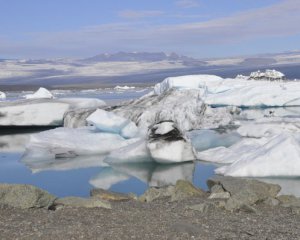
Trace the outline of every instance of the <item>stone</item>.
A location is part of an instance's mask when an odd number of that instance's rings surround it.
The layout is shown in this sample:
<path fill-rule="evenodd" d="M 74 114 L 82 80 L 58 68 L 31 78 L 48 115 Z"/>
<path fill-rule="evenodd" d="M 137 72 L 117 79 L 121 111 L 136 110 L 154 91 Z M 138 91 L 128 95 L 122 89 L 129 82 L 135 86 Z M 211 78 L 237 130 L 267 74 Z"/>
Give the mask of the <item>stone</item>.
<path fill-rule="evenodd" d="M 90 196 L 94 198 L 109 201 L 128 201 L 133 199 L 133 196 L 132 196 L 125 194 L 113 192 L 102 189 L 92 189 L 90 193 Z"/>
<path fill-rule="evenodd" d="M 213 185 L 210 190 L 211 193 L 224 193 L 225 192 L 222 186 L 220 185 Z"/>
<path fill-rule="evenodd" d="M 293 207 L 292 209 L 292 213 L 298 215 L 300 215 L 300 207 Z"/>
<path fill-rule="evenodd" d="M 207 198 L 212 199 L 229 199 L 230 197 L 230 193 L 228 192 L 218 192 L 216 193 L 211 193 L 209 197 Z"/>
<path fill-rule="evenodd" d="M 258 202 L 261 202 L 265 200 L 270 197 L 275 198 L 280 190 L 281 189 L 279 185 L 271 184 L 266 183 L 251 179 L 247 179 L 228 177 L 224 177 L 218 176 L 208 180 L 207 184 L 210 190 L 214 185 L 221 185 L 224 190 L 230 193 L 231 197 L 228 200 L 225 207 L 229 211 L 241 208 L 245 204 L 250 206 Z"/>
<path fill-rule="evenodd" d="M 276 198 L 280 201 L 281 206 L 286 207 L 300 207 L 300 198 L 298 198 L 292 195 L 281 195 Z"/>
<path fill-rule="evenodd" d="M 204 203 L 202 203 L 190 206 L 187 206 L 186 209 L 197 211 L 201 212 L 202 213 L 206 213 L 214 209 L 215 209 L 216 206 L 212 203 L 206 202 Z"/>
<path fill-rule="evenodd" d="M 157 199 L 167 197 L 171 197 L 173 194 L 175 190 L 174 186 L 170 186 L 162 188 L 157 188 L 153 187 L 149 188 L 145 193 L 138 198 L 139 201 L 144 202 L 151 202 Z"/>
<path fill-rule="evenodd" d="M 17 184 L 0 184 L 0 205 L 7 205 L 13 207 L 25 209 L 34 208 L 44 208 L 48 209 L 52 206 L 56 197 L 43 190 L 31 185 Z"/>
<path fill-rule="evenodd" d="M 248 213 L 253 213 L 258 214 L 258 210 L 252 206 L 251 206 L 247 204 L 243 204 L 239 209 L 241 211 Z"/>
<path fill-rule="evenodd" d="M 204 196 L 207 194 L 202 190 L 200 189 L 195 187 L 191 182 L 183 180 L 178 180 L 176 183 L 174 190 L 171 197 L 171 201 L 176 201 L 191 197 L 200 196 Z"/>
<path fill-rule="evenodd" d="M 275 207 L 273 206 L 278 206 L 280 202 L 280 201 L 275 198 L 272 198 L 270 197 L 266 199 L 266 201 L 265 199 L 263 203 L 267 205 L 271 206 Z"/>
<path fill-rule="evenodd" d="M 60 205 L 74 207 L 93 208 L 100 208 L 111 209 L 111 207 L 110 203 L 99 199 L 94 198 L 90 198 L 72 197 L 66 197 L 62 198 L 55 200 L 55 205 L 58 206 Z"/>

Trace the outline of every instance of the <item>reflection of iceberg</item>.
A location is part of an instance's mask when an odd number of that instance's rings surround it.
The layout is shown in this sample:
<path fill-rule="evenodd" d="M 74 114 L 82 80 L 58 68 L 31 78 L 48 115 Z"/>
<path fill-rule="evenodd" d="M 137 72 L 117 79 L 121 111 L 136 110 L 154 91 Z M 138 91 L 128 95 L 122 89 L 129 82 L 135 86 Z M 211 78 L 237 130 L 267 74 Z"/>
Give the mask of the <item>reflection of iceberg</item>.
<path fill-rule="evenodd" d="M 0 152 L 23 152 L 25 149 L 25 145 L 28 141 L 30 137 L 30 134 L 9 134 L 7 135 L 0 135 Z"/>
<path fill-rule="evenodd" d="M 103 168 L 102 168 L 100 173 L 90 179 L 89 183 L 93 186 L 97 188 L 105 189 L 109 189 L 112 185 L 116 184 L 116 183 L 124 181 L 130 178 L 128 175 L 117 171 L 110 167 L 105 167 Z"/>
<path fill-rule="evenodd" d="M 281 186 L 281 190 L 279 194 L 280 195 L 295 195 L 296 197 L 300 197 L 300 187 L 299 189 L 300 183 L 300 178 L 258 178 L 258 180 L 269 183 L 273 184 L 277 184 Z"/>
<path fill-rule="evenodd" d="M 101 172 L 90 180 L 90 184 L 98 188 L 109 189 L 113 185 L 120 182 L 127 180 L 131 177 L 136 178 L 150 186 L 160 187 L 170 185 L 175 185 L 176 181 L 181 179 L 185 180 L 192 181 L 194 170 L 194 163 L 187 163 L 168 165 L 163 165 L 152 163 L 143 163 L 135 164 L 131 163 L 129 164 L 114 164 L 109 168 L 105 168 L 101 170 Z"/>
<path fill-rule="evenodd" d="M 37 173 L 38 172 L 51 170 L 58 171 L 64 171 L 69 170 L 86 168 L 95 167 L 102 167 L 107 166 L 107 164 L 103 162 L 103 161 L 105 157 L 104 155 L 94 155 L 92 156 L 79 156 L 75 158 L 55 159 L 38 159 L 24 158 L 21 160 L 27 167 L 31 169 L 33 173 Z"/>

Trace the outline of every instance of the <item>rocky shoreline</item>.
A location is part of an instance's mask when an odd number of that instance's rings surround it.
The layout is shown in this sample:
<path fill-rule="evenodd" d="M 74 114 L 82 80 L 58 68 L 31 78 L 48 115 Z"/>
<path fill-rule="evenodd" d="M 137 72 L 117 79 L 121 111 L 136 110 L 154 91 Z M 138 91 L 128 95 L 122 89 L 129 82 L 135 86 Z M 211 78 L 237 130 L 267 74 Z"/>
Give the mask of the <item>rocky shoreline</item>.
<path fill-rule="evenodd" d="M 300 233 L 300 198 L 288 195 L 278 195 L 281 186 L 261 182 L 256 180 L 227 177 L 215 177 L 207 181 L 209 192 L 197 188 L 187 181 L 179 180 L 176 185 L 162 188 L 149 188 L 142 196 L 138 197 L 132 194 L 119 194 L 100 189 L 92 189 L 90 198 L 69 197 L 63 198 L 57 198 L 47 192 L 30 185 L 20 185 L 0 184 L 0 239 L 299 239 Z"/>

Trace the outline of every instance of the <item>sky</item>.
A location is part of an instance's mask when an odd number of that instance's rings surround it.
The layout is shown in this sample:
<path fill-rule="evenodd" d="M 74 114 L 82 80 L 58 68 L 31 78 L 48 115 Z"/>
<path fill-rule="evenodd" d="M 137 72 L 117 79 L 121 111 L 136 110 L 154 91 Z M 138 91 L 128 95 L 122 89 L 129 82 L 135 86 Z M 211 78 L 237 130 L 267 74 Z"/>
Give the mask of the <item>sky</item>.
<path fill-rule="evenodd" d="M 298 50 L 300 41 L 300 0 L 141 0 L 0 0 L 0 58 L 48 58 L 71 57 L 79 58 L 91 56 L 102 53 L 112 53 L 120 51 L 172 52 L 198 58 L 212 58 L 232 56 L 240 56 Z"/>

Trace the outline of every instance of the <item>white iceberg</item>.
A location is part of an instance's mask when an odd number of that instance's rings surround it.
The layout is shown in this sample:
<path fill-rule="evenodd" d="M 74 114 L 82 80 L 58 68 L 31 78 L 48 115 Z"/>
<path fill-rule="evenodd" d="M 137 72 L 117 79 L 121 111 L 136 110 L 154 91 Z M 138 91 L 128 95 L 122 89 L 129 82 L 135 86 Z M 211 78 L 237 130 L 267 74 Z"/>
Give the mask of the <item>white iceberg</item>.
<path fill-rule="evenodd" d="M 9 102 L 0 102 L 0 126 L 62 126 L 64 119 L 64 115 L 70 110 L 76 109 L 84 107 L 100 107 L 105 104 L 103 101 L 94 99 L 87 99 L 80 98 L 76 99 L 35 99 L 21 100 Z"/>
<path fill-rule="evenodd" d="M 107 111 L 101 109 L 97 109 L 96 111 L 89 116 L 86 120 L 89 124 L 94 126 L 101 131 L 105 132 L 109 132 L 119 134 L 124 137 L 127 138 L 131 138 L 135 137 L 138 133 L 139 131 L 135 124 L 133 123 L 129 120 L 125 118 L 119 116 L 111 112 L 107 112 Z"/>
<path fill-rule="evenodd" d="M 191 143 L 179 130 L 174 122 L 170 121 L 164 121 L 166 122 L 161 122 L 154 125 L 148 130 L 147 148 L 150 154 L 154 161 L 165 164 L 176 163 L 191 161 L 195 160 L 195 156 L 193 147 Z"/>
<path fill-rule="evenodd" d="M 251 73 L 249 79 L 259 80 L 263 79 L 266 80 L 274 81 L 283 80 L 285 79 L 285 75 L 282 73 L 278 71 L 274 70 L 267 69 L 265 72 L 258 71 L 254 72 Z"/>
<path fill-rule="evenodd" d="M 25 96 L 26 99 L 42 99 L 40 98 L 50 99 L 54 98 L 53 94 L 48 90 L 46 88 L 40 87 L 35 93 L 26 95 Z"/>
<path fill-rule="evenodd" d="M 128 163 L 153 162 L 153 159 L 151 158 L 149 150 L 147 148 L 146 140 L 142 139 L 138 141 L 126 146 L 113 151 L 106 157 L 105 162 L 112 164 Z"/>
<path fill-rule="evenodd" d="M 45 131 L 37 134 L 33 134 L 28 145 L 27 146 L 27 150 L 25 156 L 27 158 L 49 158 L 51 159 L 56 158 L 75 157 L 81 155 L 106 154 L 118 148 L 123 147 L 134 142 L 139 139 L 133 139 L 127 140 L 119 135 L 110 133 L 97 132 L 94 128 L 90 127 L 85 128 L 72 129 L 70 128 L 58 128 L 51 130 Z"/>
<path fill-rule="evenodd" d="M 124 90 L 135 89 L 135 87 L 133 86 L 125 86 L 127 85 L 123 86 L 118 86 L 118 85 L 113 89 L 120 90 Z"/>
<path fill-rule="evenodd" d="M 63 123 L 63 119 L 65 112 L 70 108 L 69 104 L 55 101 L 51 101 L 42 99 L 38 99 L 36 100 L 30 100 L 11 102 L 6 102 L 0 103 L 0 126 L 61 126 Z"/>
<path fill-rule="evenodd" d="M 5 100 L 6 98 L 6 94 L 5 93 L 0 91 L 0 100 Z"/>
<path fill-rule="evenodd" d="M 201 89 L 205 90 L 209 87 L 207 86 L 212 86 L 220 84 L 223 80 L 222 78 L 214 75 L 190 75 L 186 76 L 172 77 L 167 78 L 162 82 L 155 85 L 154 89 L 154 93 L 158 95 L 159 95 L 169 90 L 174 88 L 177 89 Z"/>
<path fill-rule="evenodd" d="M 272 176 L 281 177 L 296 177 L 300 176 L 300 155 L 299 134 L 298 136 L 291 134 L 282 133 L 282 134 L 273 137 L 268 141 L 266 143 L 249 150 L 245 155 L 243 152 L 236 152 L 239 153 L 239 157 L 236 157 L 231 165 L 225 166 L 218 168 L 215 172 L 226 176 L 243 177 L 268 177 Z"/>

